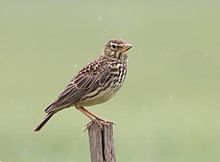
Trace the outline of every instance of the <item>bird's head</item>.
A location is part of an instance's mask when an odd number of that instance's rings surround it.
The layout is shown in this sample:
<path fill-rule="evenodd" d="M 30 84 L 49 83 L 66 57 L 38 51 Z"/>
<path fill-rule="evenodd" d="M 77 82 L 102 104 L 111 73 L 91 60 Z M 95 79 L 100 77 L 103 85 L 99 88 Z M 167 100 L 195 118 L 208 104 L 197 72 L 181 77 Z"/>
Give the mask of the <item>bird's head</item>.
<path fill-rule="evenodd" d="M 131 47 L 132 49 L 132 45 L 127 43 L 125 40 L 119 39 L 113 39 L 109 41 L 105 44 L 105 46 L 103 52 L 104 57 L 116 59 L 118 59 L 122 61 L 125 61 L 127 58 L 127 52 Z"/>

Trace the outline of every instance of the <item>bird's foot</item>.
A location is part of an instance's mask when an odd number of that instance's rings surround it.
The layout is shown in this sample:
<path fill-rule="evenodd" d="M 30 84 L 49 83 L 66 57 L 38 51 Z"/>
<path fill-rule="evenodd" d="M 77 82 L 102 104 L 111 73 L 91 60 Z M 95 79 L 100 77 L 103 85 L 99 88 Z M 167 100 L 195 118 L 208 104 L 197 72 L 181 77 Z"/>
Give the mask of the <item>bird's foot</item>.
<path fill-rule="evenodd" d="M 112 124 L 115 124 L 111 121 L 107 121 L 100 118 L 96 118 L 96 119 L 97 120 L 93 121 L 99 125 L 103 125 L 101 126 L 105 125 L 103 126 L 108 126 Z"/>
<path fill-rule="evenodd" d="M 97 118 L 93 120 L 84 126 L 84 132 L 89 129 L 91 129 L 89 128 L 95 124 L 98 124 L 101 128 L 102 130 L 104 126 L 108 126 L 112 124 L 114 124 L 114 123 L 110 121 L 106 121 L 102 119 L 98 118 Z"/>

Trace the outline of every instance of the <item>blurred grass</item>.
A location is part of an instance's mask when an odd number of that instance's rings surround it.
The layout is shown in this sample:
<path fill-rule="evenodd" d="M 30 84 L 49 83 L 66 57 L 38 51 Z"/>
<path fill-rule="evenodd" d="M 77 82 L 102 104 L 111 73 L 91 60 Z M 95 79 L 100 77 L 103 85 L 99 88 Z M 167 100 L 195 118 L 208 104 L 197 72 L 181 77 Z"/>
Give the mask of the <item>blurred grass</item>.
<path fill-rule="evenodd" d="M 89 121 L 73 108 L 66 110 L 54 117 L 41 133 L 35 133 L 31 132 L 44 115 L 43 110 L 60 92 L 75 73 L 85 64 L 98 56 L 104 43 L 110 38 L 124 38 L 135 47 L 129 52 L 129 71 L 124 87 L 114 99 L 105 104 L 95 106 L 90 110 L 116 123 L 115 130 L 115 136 L 117 159 L 121 162 L 187 162 L 205 162 L 210 161 L 215 162 L 220 161 L 220 144 L 219 140 L 220 132 L 219 124 L 220 120 L 219 84 L 220 78 L 219 47 L 220 37 L 219 1 L 214 0 L 186 1 L 175 0 L 169 1 L 164 0 L 130 1 L 70 1 L 66 0 L 28 1 L 4 1 L 0 1 L 0 72 L 1 76 L 0 95 L 0 161 L 5 162 L 15 161 L 30 162 L 62 161 L 67 162 L 89 161 L 90 157 L 89 152 L 87 135 L 82 135 L 82 126 Z"/>

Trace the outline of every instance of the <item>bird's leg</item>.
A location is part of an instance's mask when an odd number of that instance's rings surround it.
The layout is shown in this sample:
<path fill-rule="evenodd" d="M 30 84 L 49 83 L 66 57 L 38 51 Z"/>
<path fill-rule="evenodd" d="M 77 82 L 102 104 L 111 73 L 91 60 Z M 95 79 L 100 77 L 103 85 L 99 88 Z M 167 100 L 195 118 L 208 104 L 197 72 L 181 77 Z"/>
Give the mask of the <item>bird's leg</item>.
<path fill-rule="evenodd" d="M 93 117 L 98 120 L 103 121 L 104 121 L 104 120 L 98 117 L 83 107 L 80 108 L 83 109 L 84 112 L 86 112 Z"/>
<path fill-rule="evenodd" d="M 83 113 L 85 115 L 92 121 L 96 120 L 96 118 L 89 113 L 87 112 L 89 111 L 84 111 L 86 110 L 82 107 L 77 107 L 77 109 Z"/>
<path fill-rule="evenodd" d="M 86 109 L 83 107 L 77 107 L 77 109 L 83 113 L 85 115 L 92 121 L 84 126 L 86 127 L 85 130 L 85 131 L 95 123 L 97 123 L 102 129 L 103 127 L 103 125 L 108 125 L 113 123 L 111 122 L 109 122 L 97 117 L 97 116 L 90 112 Z"/>
<path fill-rule="evenodd" d="M 97 119 L 91 115 L 91 114 L 86 111 L 85 110 L 83 107 L 77 107 L 77 109 L 83 113 L 85 115 L 92 121 L 90 122 L 89 123 L 85 125 L 83 129 L 84 129 L 84 132 L 91 127 L 94 123 L 98 123 Z M 99 125 L 102 129 L 102 125 L 100 124 Z"/>
<path fill-rule="evenodd" d="M 101 124 L 105 125 L 114 124 L 113 122 L 107 121 L 104 120 L 98 117 L 83 107 L 80 108 L 84 110 L 83 111 L 87 112 L 89 114 L 93 117 Z"/>

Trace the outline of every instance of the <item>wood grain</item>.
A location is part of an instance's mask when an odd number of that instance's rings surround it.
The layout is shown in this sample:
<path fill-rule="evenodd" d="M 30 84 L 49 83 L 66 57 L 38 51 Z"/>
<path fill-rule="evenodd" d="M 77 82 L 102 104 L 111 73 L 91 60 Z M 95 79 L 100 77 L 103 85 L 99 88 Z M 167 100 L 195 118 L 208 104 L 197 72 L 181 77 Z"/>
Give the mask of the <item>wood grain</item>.
<path fill-rule="evenodd" d="M 94 123 L 88 129 L 89 140 L 90 146 L 91 162 L 116 162 L 115 153 L 114 143 L 113 136 L 113 125 L 111 124 L 107 125 L 103 125 L 102 128 L 98 124 Z"/>

